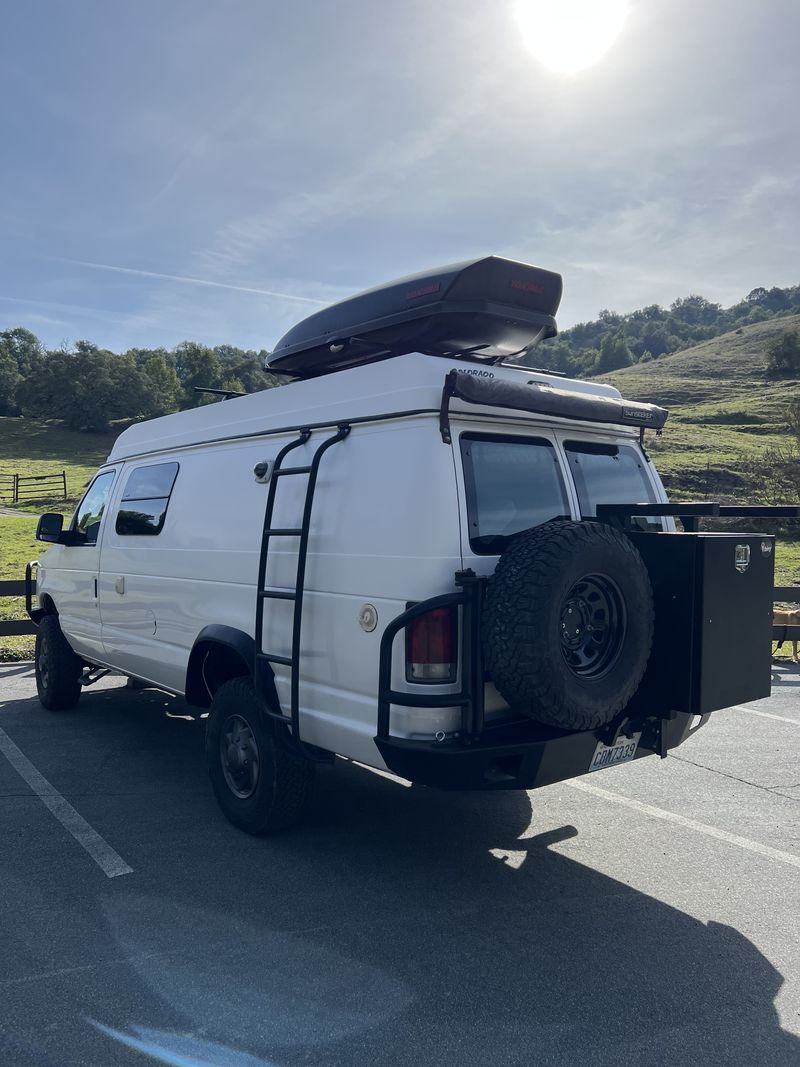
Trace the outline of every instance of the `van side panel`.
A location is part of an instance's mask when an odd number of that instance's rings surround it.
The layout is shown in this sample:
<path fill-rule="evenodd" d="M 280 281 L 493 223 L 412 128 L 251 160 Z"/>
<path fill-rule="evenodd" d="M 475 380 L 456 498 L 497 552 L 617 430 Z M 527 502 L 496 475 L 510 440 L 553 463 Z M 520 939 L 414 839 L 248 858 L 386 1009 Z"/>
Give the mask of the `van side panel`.
<path fill-rule="evenodd" d="M 122 486 L 133 469 L 155 462 L 177 461 L 180 465 L 162 530 L 157 536 L 123 535 L 116 532 L 115 521 L 119 508 L 119 494 L 106 531 L 101 560 L 100 596 L 104 646 L 107 660 L 118 668 L 182 693 L 189 654 L 198 633 L 209 623 L 224 623 L 252 634 L 259 534 L 263 520 L 264 487 L 255 484 L 251 468 L 263 456 L 263 442 L 193 449 L 126 463 Z"/>
<path fill-rule="evenodd" d="M 383 627 L 412 601 L 452 590 L 454 573 L 461 568 L 459 517 L 452 449 L 442 443 L 435 418 L 421 417 L 382 424 L 355 425 L 349 437 L 332 447 L 322 459 L 315 494 L 306 571 L 300 668 L 301 725 L 304 740 L 371 764 L 383 766 L 375 746 L 379 643 Z M 200 630 L 216 622 L 254 634 L 257 572 L 268 485 L 255 481 L 253 466 L 274 457 L 292 437 L 277 436 L 160 454 L 156 460 L 127 461 L 121 480 L 123 486 L 130 469 L 151 462 L 177 461 L 180 465 L 162 532 L 156 536 L 124 536 L 115 531 L 121 489 L 116 490 L 101 557 L 100 598 L 106 661 L 118 668 L 182 693 L 190 651 Z M 286 656 L 291 650 L 292 602 L 268 600 L 264 626 L 264 649 Z M 267 588 L 294 589 L 298 539 L 275 538 L 270 546 Z M 276 527 L 298 527 L 301 519 L 307 478 L 302 475 L 280 479 L 273 522 Z M 317 430 L 306 445 L 292 452 L 291 465 L 305 465 L 331 430 Z M 276 682 L 284 713 L 289 709 L 290 670 L 276 665 Z M 378 609 L 378 627 L 369 634 L 358 621 L 366 602 Z M 400 639 L 396 647 L 397 685 L 404 685 L 404 653 Z M 438 730 L 437 711 L 423 732 Z"/>

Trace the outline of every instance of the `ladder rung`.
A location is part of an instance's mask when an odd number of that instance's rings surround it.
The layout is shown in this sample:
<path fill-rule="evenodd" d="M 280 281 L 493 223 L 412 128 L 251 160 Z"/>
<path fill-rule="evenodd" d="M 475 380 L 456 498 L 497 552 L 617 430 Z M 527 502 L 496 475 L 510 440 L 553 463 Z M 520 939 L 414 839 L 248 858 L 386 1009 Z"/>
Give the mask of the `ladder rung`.
<path fill-rule="evenodd" d="M 300 466 L 296 467 L 290 467 L 280 468 L 274 472 L 273 476 L 308 474 L 311 472 L 311 466 Z"/>
<path fill-rule="evenodd" d="M 258 594 L 259 597 L 265 599 L 271 598 L 289 600 L 295 600 L 297 595 L 295 592 L 291 592 L 279 590 L 260 590 Z"/>
<path fill-rule="evenodd" d="M 293 666 L 293 661 L 291 657 L 284 656 L 272 653 L 257 653 L 257 659 L 260 659 L 288 666 Z"/>
<path fill-rule="evenodd" d="M 264 536 L 301 536 L 302 532 L 302 529 L 287 528 L 271 528 L 263 531 Z"/>

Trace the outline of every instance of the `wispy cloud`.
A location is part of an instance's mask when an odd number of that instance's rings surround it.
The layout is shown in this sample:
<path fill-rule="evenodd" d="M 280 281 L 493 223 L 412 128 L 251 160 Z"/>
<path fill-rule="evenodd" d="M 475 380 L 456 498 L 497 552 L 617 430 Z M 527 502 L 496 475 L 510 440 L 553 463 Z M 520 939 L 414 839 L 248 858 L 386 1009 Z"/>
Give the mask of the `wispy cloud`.
<path fill-rule="evenodd" d="M 458 96 L 426 124 L 399 137 L 384 140 L 352 170 L 349 160 L 346 170 L 337 177 L 317 172 L 317 185 L 293 191 L 265 211 L 252 212 L 231 221 L 218 230 L 210 246 L 196 255 L 199 269 L 221 274 L 246 267 L 257 256 L 273 253 L 281 244 L 296 240 L 299 234 L 315 227 L 322 228 L 332 220 L 339 224 L 366 215 L 368 211 L 391 199 L 398 187 L 448 151 L 454 139 L 468 127 L 476 125 L 487 110 L 487 96 L 499 77 L 494 69 L 474 77 Z"/>
<path fill-rule="evenodd" d="M 300 295 L 258 288 L 242 286 L 189 276 L 176 275 L 108 264 L 97 263 L 72 259 L 60 259 L 59 261 L 91 269 L 102 270 L 136 276 L 223 289 L 269 297 L 275 299 L 296 301 L 320 306 L 324 305 L 325 301 Z"/>

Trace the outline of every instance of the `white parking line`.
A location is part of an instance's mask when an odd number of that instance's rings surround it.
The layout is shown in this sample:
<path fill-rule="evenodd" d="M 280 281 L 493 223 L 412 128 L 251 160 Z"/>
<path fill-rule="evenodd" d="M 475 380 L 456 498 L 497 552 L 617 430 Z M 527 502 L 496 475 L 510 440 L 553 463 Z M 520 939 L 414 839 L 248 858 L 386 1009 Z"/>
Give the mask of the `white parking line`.
<path fill-rule="evenodd" d="M 667 810 L 649 805 L 636 800 L 578 780 L 563 783 L 571 787 L 600 798 L 632 809 L 648 816 L 673 823 L 777 861 L 800 868 L 800 856 L 794 855 L 708 825 Z"/>
<path fill-rule="evenodd" d="M 786 717 L 749 708 L 742 705 L 734 705 L 728 710 L 738 710 L 750 714 L 791 724 L 800 726 L 800 720 L 793 719 Z"/>
<path fill-rule="evenodd" d="M 132 873 L 132 869 L 118 854 L 41 774 L 5 732 L 0 728 L 0 750 L 12 766 L 55 817 L 95 861 L 109 878 Z"/>

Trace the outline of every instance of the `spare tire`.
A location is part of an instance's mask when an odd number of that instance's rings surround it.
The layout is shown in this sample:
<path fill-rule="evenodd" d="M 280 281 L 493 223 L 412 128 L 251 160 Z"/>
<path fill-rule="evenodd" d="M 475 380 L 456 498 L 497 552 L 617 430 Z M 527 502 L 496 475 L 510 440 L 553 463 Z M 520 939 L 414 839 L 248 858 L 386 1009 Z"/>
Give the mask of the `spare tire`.
<path fill-rule="evenodd" d="M 568 729 L 592 729 L 610 722 L 629 702 L 642 680 L 650 654 L 653 631 L 653 594 L 647 570 L 633 543 L 621 532 L 601 523 L 556 521 L 517 534 L 500 557 L 493 578 L 489 581 L 484 604 L 483 629 L 485 663 L 499 692 L 513 709 L 545 724 Z"/>

